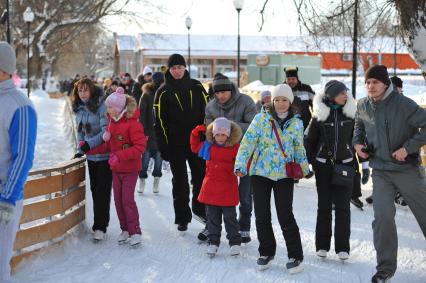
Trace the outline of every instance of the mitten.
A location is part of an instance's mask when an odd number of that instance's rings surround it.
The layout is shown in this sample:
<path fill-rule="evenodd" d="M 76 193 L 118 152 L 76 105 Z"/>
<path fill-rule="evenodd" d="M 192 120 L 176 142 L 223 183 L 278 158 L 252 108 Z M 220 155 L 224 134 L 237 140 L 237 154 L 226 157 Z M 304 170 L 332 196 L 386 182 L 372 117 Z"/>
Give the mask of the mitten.
<path fill-rule="evenodd" d="M 111 133 L 109 131 L 105 131 L 102 137 L 105 142 L 108 142 L 111 138 Z"/>
<path fill-rule="evenodd" d="M 84 155 L 80 153 L 76 153 L 72 158 L 73 159 L 80 158 Z"/>
<path fill-rule="evenodd" d="M 108 162 L 110 166 L 115 166 L 119 164 L 119 159 L 117 155 L 113 153 L 111 155 L 110 153 L 110 157 L 108 161 Z"/>
<path fill-rule="evenodd" d="M 362 169 L 362 177 L 361 181 L 363 185 L 367 184 L 368 181 L 370 176 L 370 171 L 367 167 L 367 169 Z"/>
<path fill-rule="evenodd" d="M 15 206 L 12 204 L 7 202 L 1 201 L 0 202 L 0 224 L 6 225 L 13 219 L 15 211 Z"/>
<path fill-rule="evenodd" d="M 90 149 L 90 148 L 89 144 L 85 141 L 80 141 L 79 144 L 79 148 L 85 153 L 89 151 Z"/>
<path fill-rule="evenodd" d="M 202 132 L 205 132 L 206 130 L 206 126 L 204 125 L 200 125 L 196 126 L 192 132 L 193 135 L 196 136 L 200 136 L 198 135 Z"/>

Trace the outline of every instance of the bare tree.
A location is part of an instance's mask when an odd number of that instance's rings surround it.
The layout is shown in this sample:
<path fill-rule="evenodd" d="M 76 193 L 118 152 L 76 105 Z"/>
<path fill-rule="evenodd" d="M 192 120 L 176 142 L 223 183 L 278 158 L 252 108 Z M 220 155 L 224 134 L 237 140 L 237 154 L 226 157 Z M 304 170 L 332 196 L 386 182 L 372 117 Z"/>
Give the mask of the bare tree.
<path fill-rule="evenodd" d="M 12 7 L 13 15 L 11 18 L 14 38 L 13 43 L 19 56 L 19 52 L 26 52 L 27 48 L 27 29 L 26 24 L 22 19 L 22 15 L 26 7 L 30 7 L 35 15 L 34 21 L 31 25 L 30 36 L 30 66 L 31 72 L 37 79 L 51 70 L 61 52 L 80 36 L 95 26 L 100 26 L 100 21 L 106 17 L 116 15 L 131 17 L 136 15 L 132 12 L 125 9 L 131 0 L 93 0 L 89 1 L 85 0 L 28 0 L 26 1 L 12 1 Z M 148 6 L 149 0 L 132 0 Z M 4 27 L 0 27 L 0 32 L 4 33 Z M 93 36 L 93 43 L 96 39 L 96 33 Z M 0 10 L 5 7 L 0 5 Z"/>

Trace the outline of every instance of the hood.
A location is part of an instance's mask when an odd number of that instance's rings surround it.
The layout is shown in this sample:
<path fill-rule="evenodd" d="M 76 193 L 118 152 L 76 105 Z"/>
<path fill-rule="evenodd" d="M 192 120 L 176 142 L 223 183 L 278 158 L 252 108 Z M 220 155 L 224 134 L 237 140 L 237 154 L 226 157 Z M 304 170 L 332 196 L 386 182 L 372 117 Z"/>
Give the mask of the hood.
<path fill-rule="evenodd" d="M 237 144 L 241 141 L 243 134 L 242 135 L 242 130 L 240 126 L 234 122 L 231 121 L 231 133 L 227 140 L 225 144 L 225 146 L 233 146 Z M 213 123 L 210 123 L 207 128 L 206 133 L 206 140 L 210 143 L 214 143 L 213 132 Z"/>
<path fill-rule="evenodd" d="M 326 121 L 329 116 L 330 112 L 330 107 L 326 105 L 324 101 L 326 98 L 324 91 L 314 96 L 313 103 L 313 112 L 312 116 L 318 120 L 319 121 Z M 346 95 L 348 98 L 346 104 L 343 106 L 342 111 L 344 115 L 350 118 L 354 119 L 357 108 L 355 100 L 351 94 Z"/>
<path fill-rule="evenodd" d="M 216 98 L 216 96 L 214 99 L 215 103 L 221 108 L 225 110 L 227 110 L 233 107 L 233 106 L 238 100 L 241 96 L 241 94 L 235 84 L 233 84 L 232 87 L 231 94 L 231 98 L 224 104 L 219 103 L 219 102 Z"/>
<path fill-rule="evenodd" d="M 143 84 L 142 88 L 147 90 L 147 93 L 150 94 L 155 94 L 156 86 L 153 82 L 151 82 Z"/>
<path fill-rule="evenodd" d="M 170 85 L 175 86 L 182 82 L 182 81 L 185 82 L 190 80 L 189 73 L 186 69 L 183 78 L 179 80 L 174 79 L 169 70 L 167 70 L 165 74 L 165 83 Z"/>

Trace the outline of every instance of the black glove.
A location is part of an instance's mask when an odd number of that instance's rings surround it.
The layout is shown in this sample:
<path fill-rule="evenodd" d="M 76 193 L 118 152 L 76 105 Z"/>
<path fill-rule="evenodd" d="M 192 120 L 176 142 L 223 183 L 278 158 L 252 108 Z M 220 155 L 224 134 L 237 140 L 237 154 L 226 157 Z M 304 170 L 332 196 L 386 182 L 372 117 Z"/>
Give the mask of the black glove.
<path fill-rule="evenodd" d="M 368 181 L 370 176 L 370 171 L 367 167 L 366 169 L 362 169 L 362 177 L 361 181 L 363 185 L 367 184 Z"/>
<path fill-rule="evenodd" d="M 86 142 L 81 142 L 80 145 L 80 149 L 85 153 L 86 153 L 91 149 L 88 143 Z"/>
<path fill-rule="evenodd" d="M 84 155 L 80 153 L 76 153 L 72 158 L 73 159 L 80 158 Z"/>
<path fill-rule="evenodd" d="M 304 177 L 307 179 L 311 179 L 309 178 L 313 177 L 314 173 L 315 172 L 310 170 L 306 176 Z"/>

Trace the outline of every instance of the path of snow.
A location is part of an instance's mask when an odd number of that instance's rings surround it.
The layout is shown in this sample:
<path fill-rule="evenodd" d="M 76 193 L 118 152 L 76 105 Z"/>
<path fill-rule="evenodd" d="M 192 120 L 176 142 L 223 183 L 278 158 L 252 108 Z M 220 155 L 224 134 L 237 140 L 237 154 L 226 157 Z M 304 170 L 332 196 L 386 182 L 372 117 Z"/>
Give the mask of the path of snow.
<path fill-rule="evenodd" d="M 161 190 L 159 195 L 154 195 L 149 185 L 152 184 L 152 177 L 148 178 L 146 193 L 142 196 L 135 194 L 140 214 L 140 219 L 143 232 L 143 243 L 139 249 L 131 249 L 128 245 L 120 246 L 115 242 L 120 231 L 113 201 L 111 203 L 111 218 L 107 241 L 97 244 L 92 243 L 90 233 L 87 227 L 91 227 L 93 217 L 90 190 L 87 190 L 86 228 L 78 230 L 66 241 L 63 247 L 31 259 L 21 265 L 15 276 L 16 281 L 24 283 L 43 282 L 47 283 L 66 282 L 112 282 L 271 282 L 316 282 L 332 283 L 369 282 L 375 268 L 375 254 L 373 246 L 371 224 L 373 216 L 372 207 L 367 205 L 364 212 L 352 207 L 351 257 L 347 263 L 340 263 L 332 249 L 327 260 L 320 260 L 315 254 L 315 232 L 317 199 L 314 180 L 302 180 L 295 189 L 294 202 L 294 211 L 301 233 L 305 258 L 305 272 L 295 275 L 289 275 L 285 269 L 287 259 L 285 245 L 274 210 L 273 212 L 273 224 L 278 247 L 276 256 L 272 266 L 269 270 L 261 272 L 256 269 L 257 250 L 258 246 L 253 217 L 252 222 L 252 242 L 242 248 L 242 254 L 237 257 L 230 257 L 224 230 L 218 256 L 212 259 L 205 256 L 206 244 L 198 244 L 196 236 L 203 227 L 199 222 L 193 222 L 184 236 L 179 235 L 173 222 L 174 218 L 171 190 L 171 173 L 166 172 L 161 180 Z M 417 283 L 426 283 L 426 241 L 409 209 L 398 207 L 396 217 L 399 239 L 398 270 L 392 282 Z M 50 122 L 40 128 L 39 138 L 44 137 L 37 148 L 39 156 L 50 152 L 49 161 L 42 159 L 47 164 L 58 163 L 51 160 L 61 161 L 72 152 L 70 144 L 56 138 Z M 62 106 L 40 96 L 39 119 L 54 117 L 52 123 L 60 120 L 57 111 L 62 111 Z M 371 194 L 371 181 L 364 189 L 363 193 L 365 197 Z"/>

